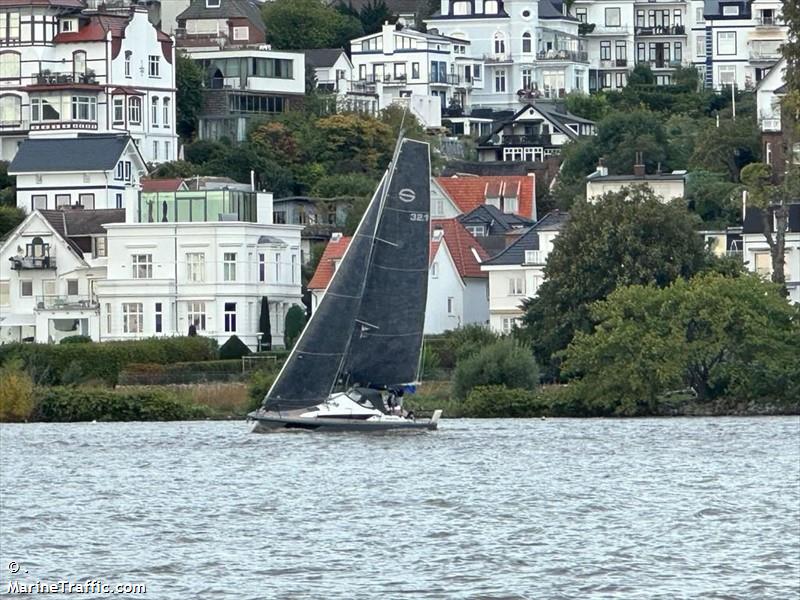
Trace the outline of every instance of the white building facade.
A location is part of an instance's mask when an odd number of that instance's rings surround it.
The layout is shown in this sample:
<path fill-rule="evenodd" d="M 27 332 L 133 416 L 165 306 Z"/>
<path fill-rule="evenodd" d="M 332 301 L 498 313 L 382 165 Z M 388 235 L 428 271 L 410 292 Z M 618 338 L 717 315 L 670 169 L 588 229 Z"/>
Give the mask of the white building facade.
<path fill-rule="evenodd" d="M 123 13 L 105 14 L 81 10 L 82 4 L 74 0 L 54 0 L 48 3 L 19 0 L 0 5 L 0 160 L 12 160 L 21 142 L 28 137 L 74 137 L 80 134 L 128 133 L 134 139 L 146 161 L 152 163 L 174 160 L 177 155 L 177 136 L 175 130 L 175 58 L 173 40 L 152 26 L 144 9 L 134 8 Z"/>

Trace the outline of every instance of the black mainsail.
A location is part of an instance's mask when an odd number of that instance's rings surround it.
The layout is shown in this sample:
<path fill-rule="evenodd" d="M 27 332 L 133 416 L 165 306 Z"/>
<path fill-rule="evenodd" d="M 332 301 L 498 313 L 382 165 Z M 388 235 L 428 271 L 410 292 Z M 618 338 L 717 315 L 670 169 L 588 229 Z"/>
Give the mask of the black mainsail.
<path fill-rule="evenodd" d="M 264 400 L 266 410 L 289 410 L 310 407 L 327 399 L 340 377 L 353 384 L 368 385 L 388 385 L 415 381 L 421 348 L 426 297 L 430 230 L 429 215 L 430 169 L 428 144 L 403 139 L 398 144 L 392 166 L 375 193 L 321 301 Z"/>

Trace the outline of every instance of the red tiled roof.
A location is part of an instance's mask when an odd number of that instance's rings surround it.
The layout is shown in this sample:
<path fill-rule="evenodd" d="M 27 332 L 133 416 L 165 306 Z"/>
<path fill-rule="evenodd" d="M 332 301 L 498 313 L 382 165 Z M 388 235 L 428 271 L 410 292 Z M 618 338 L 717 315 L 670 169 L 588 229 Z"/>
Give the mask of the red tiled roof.
<path fill-rule="evenodd" d="M 457 269 L 461 277 L 487 277 L 488 273 L 481 271 L 481 262 L 489 259 L 489 255 L 456 218 L 449 219 L 433 220 L 431 228 L 444 230 L 443 237 Z"/>
<path fill-rule="evenodd" d="M 465 214 L 485 203 L 486 192 L 497 194 L 504 183 L 507 190 L 518 190 L 519 197 L 517 215 L 527 218 L 532 220 L 534 212 L 533 208 L 535 189 L 535 178 L 532 174 L 525 176 L 469 176 L 437 177 L 436 181 L 452 200 L 459 209 Z"/>
<path fill-rule="evenodd" d="M 88 23 L 74 32 L 62 32 L 57 34 L 54 38 L 54 43 L 71 43 L 93 41 L 102 41 L 106 39 L 106 35 L 110 31 L 113 37 L 119 38 L 124 37 L 125 29 L 129 21 L 129 16 L 107 15 L 93 15 Z"/>
<path fill-rule="evenodd" d="M 168 179 L 141 179 L 142 188 L 142 192 L 171 192 L 178 191 L 183 185 L 183 180 L 179 178 L 172 178 Z"/>
<path fill-rule="evenodd" d="M 307 285 L 307 289 L 322 290 L 326 289 L 332 278 L 335 271 L 335 261 L 342 258 L 352 238 L 344 236 L 337 241 L 331 240 L 327 245 L 323 253 L 316 270 L 312 278 Z"/>

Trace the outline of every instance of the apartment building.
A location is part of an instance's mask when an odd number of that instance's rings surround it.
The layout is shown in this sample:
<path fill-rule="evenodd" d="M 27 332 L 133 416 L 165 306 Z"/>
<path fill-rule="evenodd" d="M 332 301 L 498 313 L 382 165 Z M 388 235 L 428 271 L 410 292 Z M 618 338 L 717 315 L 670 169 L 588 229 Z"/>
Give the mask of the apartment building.
<path fill-rule="evenodd" d="M 171 38 L 152 26 L 145 9 L 134 6 L 109 13 L 85 9 L 82 0 L 5 0 L 0 6 L 0 160 L 12 160 L 21 142 L 30 137 L 75 137 L 87 134 L 125 133 L 131 136 L 147 163 L 157 163 L 176 159 L 174 47 Z"/>

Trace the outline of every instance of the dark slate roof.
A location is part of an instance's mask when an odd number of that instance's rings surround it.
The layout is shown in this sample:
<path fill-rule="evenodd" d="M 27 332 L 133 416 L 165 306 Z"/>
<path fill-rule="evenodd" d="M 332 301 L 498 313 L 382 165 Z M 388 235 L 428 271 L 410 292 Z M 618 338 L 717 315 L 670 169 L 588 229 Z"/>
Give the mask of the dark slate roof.
<path fill-rule="evenodd" d="M 568 213 L 555 210 L 546 215 L 535 224 L 532 228 L 504 250 L 497 255 L 482 264 L 489 265 L 520 265 L 524 263 L 525 255 L 525 251 L 530 250 L 539 250 L 539 240 L 538 233 L 541 231 L 556 231 L 561 229 L 566 223 L 569 217 Z"/>
<path fill-rule="evenodd" d="M 443 168 L 441 176 L 446 177 L 450 177 L 460 174 L 469 174 L 481 176 L 505 176 L 526 175 L 531 172 L 540 171 L 545 170 L 545 166 L 541 164 L 527 162 L 496 161 L 489 162 L 454 160 L 447 163 Z"/>
<path fill-rule="evenodd" d="M 743 229 L 742 233 L 747 234 L 763 234 L 762 215 L 762 211 L 755 207 L 747 207 L 746 214 L 743 225 Z M 789 205 L 789 231 L 794 232 L 800 232 L 800 202 Z M 774 220 L 769 225 L 774 232 Z"/>
<path fill-rule="evenodd" d="M 389 12 L 394 15 L 409 14 L 413 14 L 417 12 L 418 0 L 384 0 Z M 343 0 L 344 4 L 348 5 L 357 12 L 368 6 L 378 4 L 373 0 Z"/>
<path fill-rule="evenodd" d="M 319 68 L 329 67 L 333 66 L 340 56 L 341 54 L 345 52 L 343 48 L 322 48 L 318 49 L 313 49 L 303 50 L 306 60 L 306 64 Z"/>
<path fill-rule="evenodd" d="M 563 14 L 563 4 L 561 0 L 539 0 L 538 4 L 539 6 L 538 14 L 540 19 L 560 19 L 572 21 L 579 21 L 575 17 Z"/>
<path fill-rule="evenodd" d="M 192 0 L 188 8 L 178 15 L 177 20 L 179 21 L 199 19 L 214 19 L 245 18 L 258 29 L 263 32 L 265 28 L 261 13 L 257 5 L 249 0 L 220 0 L 220 7 L 206 7 L 206 0 Z"/>
<path fill-rule="evenodd" d="M 117 223 L 125 221 L 125 209 L 108 209 L 86 210 L 74 209 L 70 210 L 42 210 L 38 211 L 48 222 L 69 247 L 82 259 L 84 253 L 74 238 L 78 238 L 96 234 L 105 234 L 106 230 L 101 225 L 108 223 Z"/>
<path fill-rule="evenodd" d="M 533 225 L 533 221 L 510 213 L 505 213 L 493 205 L 483 204 L 467 213 L 457 218 L 463 224 L 483 223 L 487 224 L 491 227 L 496 226 L 505 231 L 510 231 L 513 229 Z"/>
<path fill-rule="evenodd" d="M 532 103 L 527 104 L 520 109 L 511 117 L 504 121 L 498 121 L 490 133 L 478 139 L 478 145 L 483 145 L 489 143 L 492 137 L 502 131 L 506 125 L 514 122 L 523 114 L 532 108 L 538 112 L 562 133 L 566 135 L 571 139 L 576 139 L 579 137 L 574 131 L 567 127 L 567 123 L 589 124 L 594 126 L 595 122 L 567 112 L 563 112 L 557 109 L 556 105 L 548 102 Z"/>
<path fill-rule="evenodd" d="M 105 171 L 113 169 L 130 141 L 130 137 L 126 135 L 93 135 L 74 138 L 48 139 L 25 139 L 8 169 L 10 173 L 27 173 L 73 171 L 81 172 L 88 171 Z"/>
<path fill-rule="evenodd" d="M 679 173 L 665 173 L 647 174 L 639 176 L 633 174 L 623 175 L 610 175 L 600 176 L 595 172 L 586 177 L 590 181 L 629 181 L 633 182 L 642 181 L 667 181 L 671 180 L 676 181 L 685 180 L 687 176 L 687 172 Z"/>

